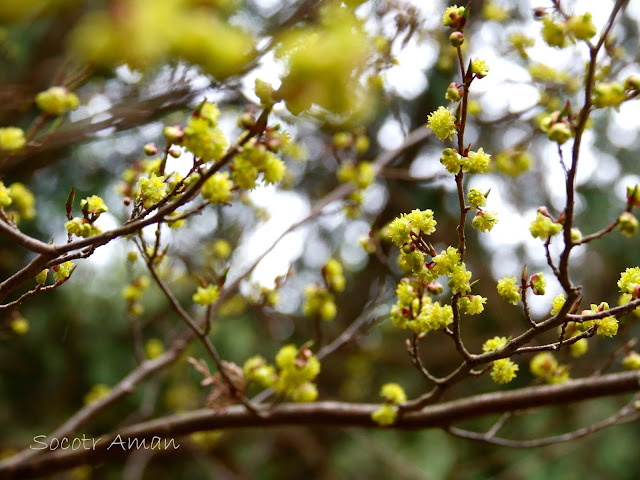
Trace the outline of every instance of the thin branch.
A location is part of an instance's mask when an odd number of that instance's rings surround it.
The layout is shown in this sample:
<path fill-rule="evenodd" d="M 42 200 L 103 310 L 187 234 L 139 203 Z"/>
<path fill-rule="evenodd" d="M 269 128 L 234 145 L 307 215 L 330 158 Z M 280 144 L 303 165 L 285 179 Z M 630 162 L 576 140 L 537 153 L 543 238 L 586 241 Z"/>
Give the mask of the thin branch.
<path fill-rule="evenodd" d="M 232 397 L 236 399 L 252 412 L 258 414 L 258 410 L 250 401 L 245 398 L 243 393 L 239 391 L 229 374 L 223 363 L 223 361 L 211 340 L 207 335 L 206 330 L 202 330 L 197 323 L 182 307 L 169 288 L 160 277 L 154 267 L 152 257 L 147 257 L 147 268 L 174 310 L 189 326 L 201 342 L 213 360 Z"/>
<path fill-rule="evenodd" d="M 575 196 L 575 185 L 582 138 L 590 115 L 592 104 L 591 98 L 595 80 L 597 56 L 612 28 L 617 15 L 627 0 L 617 0 L 608 20 L 605 28 L 600 35 L 598 43 L 594 46 L 590 46 L 590 58 L 585 81 L 584 104 L 579 114 L 577 123 L 574 129 L 575 134 L 573 143 L 571 167 L 568 172 L 566 184 L 566 200 L 564 230 L 564 240 L 565 246 L 560 258 L 559 266 L 560 276 L 559 280 L 562 286 L 567 293 L 577 294 L 577 289 L 570 280 L 569 273 L 569 259 L 571 251 L 575 244 L 571 237 L 571 230 L 574 220 Z"/>
<path fill-rule="evenodd" d="M 553 343 L 538 346 L 522 347 L 517 349 L 513 354 L 517 354 L 532 353 L 544 351 L 554 351 L 559 350 L 562 346 L 571 345 L 584 338 L 589 338 L 593 336 L 596 332 L 596 327 L 591 327 L 586 331 L 572 337 L 568 339 L 563 339 Z"/>
<path fill-rule="evenodd" d="M 21 232 L 18 228 L 3 221 L 0 221 L 0 232 L 10 240 L 19 245 L 33 252 L 41 254 L 50 254 L 54 253 L 54 246 L 40 241 Z"/>
<path fill-rule="evenodd" d="M 22 303 L 27 299 L 37 294 L 57 288 L 60 284 L 56 283 L 47 286 L 39 285 L 30 291 L 26 292 L 17 299 L 13 301 L 6 304 L 0 305 L 0 310 L 4 310 L 18 306 Z"/>
<path fill-rule="evenodd" d="M 638 338 L 632 338 L 623 345 L 612 352 L 604 363 L 598 369 L 594 371 L 593 375 L 598 376 L 602 375 L 613 363 L 616 359 L 627 353 L 633 349 L 638 342 Z"/>
<path fill-rule="evenodd" d="M 599 239 L 603 237 L 610 232 L 614 230 L 617 226 L 619 222 L 619 218 L 616 218 L 613 222 L 606 227 L 598 231 L 588 235 L 585 235 L 580 241 L 575 244 L 580 245 L 586 244 L 594 240 Z"/>
<path fill-rule="evenodd" d="M 411 174 L 408 170 L 396 168 L 385 168 L 380 171 L 380 176 L 384 178 L 400 180 L 419 183 L 430 183 L 445 178 L 449 177 L 449 173 L 440 173 L 423 176 L 416 176 Z"/>
<path fill-rule="evenodd" d="M 407 339 L 407 349 L 412 363 L 417 370 L 427 379 L 437 385 L 442 383 L 443 379 L 436 377 L 429 372 L 424 365 L 420 356 L 419 351 L 419 342 L 418 335 L 414 333 L 412 340 Z"/>
<path fill-rule="evenodd" d="M 615 414 L 601 421 L 580 429 L 560 435 L 547 437 L 531 440 L 514 440 L 496 437 L 487 433 L 482 433 L 470 431 L 451 426 L 444 429 L 451 434 L 459 437 L 512 448 L 532 448 L 573 441 L 612 426 L 637 421 L 640 417 L 640 412 L 636 411 L 632 406 L 628 405 Z"/>
<path fill-rule="evenodd" d="M 512 412 L 507 412 L 500 416 L 500 417 L 489 430 L 485 434 L 487 437 L 492 438 L 499 432 L 509 419 L 511 419 L 514 413 Z"/>
<path fill-rule="evenodd" d="M 525 279 L 524 274 L 521 280 L 521 300 L 523 305 L 523 309 L 525 317 L 531 327 L 535 328 L 539 327 L 536 321 L 532 318 L 528 304 L 527 297 L 527 291 L 528 289 L 526 284 L 528 279 L 529 278 Z"/>
<path fill-rule="evenodd" d="M 452 304 L 453 319 L 452 326 L 452 332 L 451 336 L 453 339 L 457 350 L 466 361 L 470 360 L 472 356 L 466 348 L 463 342 L 461 337 L 460 326 L 460 313 L 458 304 L 458 300 L 460 297 L 460 293 L 453 295 Z"/>
<path fill-rule="evenodd" d="M 551 257 L 550 250 L 551 236 L 545 241 L 544 245 L 546 258 L 547 259 L 547 263 L 552 270 L 557 279 L 560 280 L 561 274 L 559 270 L 553 261 Z"/>

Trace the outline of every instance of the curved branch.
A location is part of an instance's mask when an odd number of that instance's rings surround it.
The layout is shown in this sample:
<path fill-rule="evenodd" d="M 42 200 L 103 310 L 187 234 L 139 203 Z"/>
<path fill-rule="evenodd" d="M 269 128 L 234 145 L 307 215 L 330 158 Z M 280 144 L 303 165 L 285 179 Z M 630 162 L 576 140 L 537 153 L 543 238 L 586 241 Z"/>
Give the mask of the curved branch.
<path fill-rule="evenodd" d="M 49 474 L 85 463 L 95 464 L 128 453 L 121 445 L 127 445 L 129 440 L 150 441 L 154 438 L 173 438 L 204 430 L 255 427 L 259 428 L 290 425 L 303 425 L 382 428 L 371 420 L 371 413 L 380 406 L 376 404 L 355 404 L 328 401 L 305 404 L 282 403 L 264 416 L 257 416 L 242 406 L 237 405 L 218 410 L 204 409 L 157 419 L 128 427 L 98 439 L 95 448 L 52 452 L 44 454 L 30 461 L 20 462 L 10 458 L 0 464 L 0 477 L 5 478 L 28 478 L 44 473 Z M 488 393 L 430 406 L 420 411 L 408 413 L 402 416 L 391 428 L 409 430 L 449 427 L 452 423 L 493 414 L 581 401 L 595 398 L 636 392 L 640 390 L 640 372 L 627 372 L 571 381 L 558 385 L 536 386 L 511 391 Z"/>
<path fill-rule="evenodd" d="M 640 412 L 637 412 L 632 406 L 627 405 L 613 415 L 601 421 L 579 429 L 559 435 L 530 440 L 515 440 L 497 437 L 491 431 L 484 434 L 466 430 L 451 426 L 445 430 L 453 435 L 464 438 L 512 448 L 533 448 L 571 441 L 578 439 L 612 426 L 632 422 L 640 418 Z"/>
<path fill-rule="evenodd" d="M 36 253 L 43 254 L 50 254 L 54 252 L 54 247 L 51 245 L 40 241 L 21 232 L 18 228 L 3 221 L 0 221 L 0 232 L 9 239 L 21 246 Z"/>

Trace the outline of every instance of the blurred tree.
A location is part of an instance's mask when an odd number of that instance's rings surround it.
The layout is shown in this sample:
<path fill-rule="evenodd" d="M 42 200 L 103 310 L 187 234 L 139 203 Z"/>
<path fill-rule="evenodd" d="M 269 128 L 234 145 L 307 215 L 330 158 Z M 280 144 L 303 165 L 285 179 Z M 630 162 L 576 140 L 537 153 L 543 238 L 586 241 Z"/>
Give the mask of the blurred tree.
<path fill-rule="evenodd" d="M 548 478 L 581 476 L 636 479 L 638 431 L 628 424 L 639 417 L 640 354 L 636 353 L 640 287 L 634 208 L 640 205 L 640 180 L 632 151 L 638 136 L 638 9 L 622 0 L 596 2 L 474 0 L 465 6 L 403 0 L 368 1 L 164 0 L 26 0 L 0 3 L 0 366 L 1 479 L 53 475 L 57 478 L 363 478 Z"/>

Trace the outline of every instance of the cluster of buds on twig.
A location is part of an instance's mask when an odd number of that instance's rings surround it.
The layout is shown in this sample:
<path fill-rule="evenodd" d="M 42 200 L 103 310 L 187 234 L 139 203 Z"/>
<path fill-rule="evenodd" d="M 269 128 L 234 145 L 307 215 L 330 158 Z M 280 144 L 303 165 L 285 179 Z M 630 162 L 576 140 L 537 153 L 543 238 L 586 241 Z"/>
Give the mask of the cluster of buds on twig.
<path fill-rule="evenodd" d="M 568 100 L 565 105 L 561 110 L 557 110 L 544 118 L 540 123 L 540 129 L 545 133 L 549 139 L 561 145 L 574 135 L 572 124 L 572 114 L 571 105 Z"/>

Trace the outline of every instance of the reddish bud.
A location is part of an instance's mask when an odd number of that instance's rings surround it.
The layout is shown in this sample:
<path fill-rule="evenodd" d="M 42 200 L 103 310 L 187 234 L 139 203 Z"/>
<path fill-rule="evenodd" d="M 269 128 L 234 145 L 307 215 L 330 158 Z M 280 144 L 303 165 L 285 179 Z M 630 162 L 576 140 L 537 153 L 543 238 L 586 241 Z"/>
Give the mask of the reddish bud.
<path fill-rule="evenodd" d="M 149 143 L 144 146 L 144 151 L 147 156 L 152 156 L 157 154 L 158 152 L 158 147 L 153 143 Z"/>
<path fill-rule="evenodd" d="M 543 18 L 546 14 L 546 8 L 544 7 L 538 7 L 533 9 L 533 15 L 535 19 L 539 19 Z"/>
<path fill-rule="evenodd" d="M 450 42 L 453 47 L 457 47 L 461 46 L 464 42 L 464 36 L 462 32 L 458 31 L 456 31 L 451 34 L 449 38 Z"/>
<path fill-rule="evenodd" d="M 426 288 L 428 292 L 432 295 L 438 295 L 442 293 L 443 291 L 443 285 L 438 282 L 439 281 L 434 281 L 426 285 Z"/>
<path fill-rule="evenodd" d="M 542 206 L 537 209 L 537 212 L 541 213 L 544 216 L 551 219 L 552 218 L 546 206 Z"/>
<path fill-rule="evenodd" d="M 265 143 L 266 148 L 270 151 L 274 152 L 278 152 L 282 144 L 282 142 L 280 138 L 275 137 L 273 138 L 269 138 Z"/>
<path fill-rule="evenodd" d="M 184 132 L 181 126 L 168 126 L 163 129 L 163 134 L 165 138 L 169 144 L 180 144 L 184 136 Z"/>
<path fill-rule="evenodd" d="M 245 112 L 238 117 L 238 125 L 243 128 L 248 129 L 250 129 L 254 127 L 256 123 L 254 116 L 250 113 L 249 112 Z"/>

